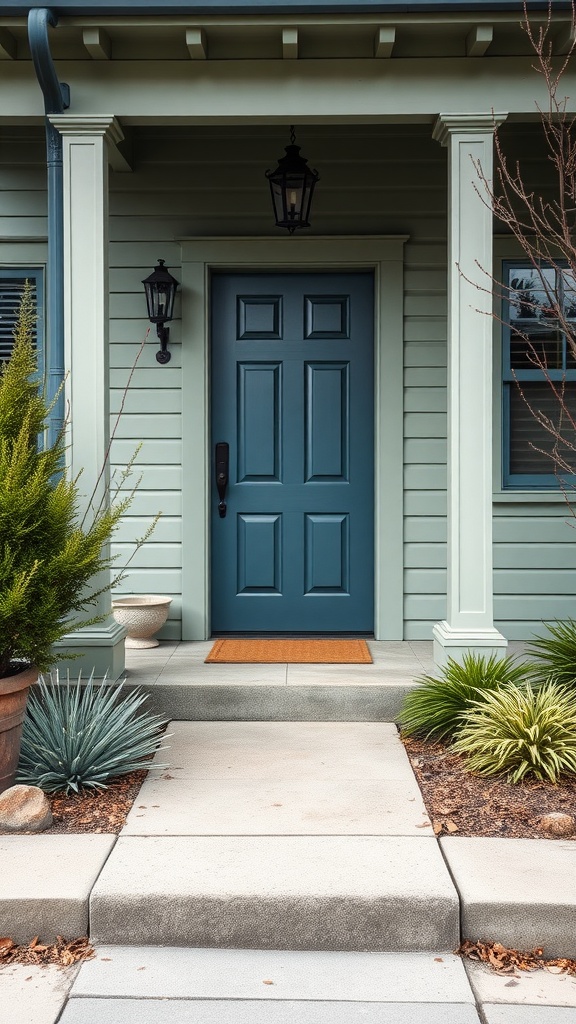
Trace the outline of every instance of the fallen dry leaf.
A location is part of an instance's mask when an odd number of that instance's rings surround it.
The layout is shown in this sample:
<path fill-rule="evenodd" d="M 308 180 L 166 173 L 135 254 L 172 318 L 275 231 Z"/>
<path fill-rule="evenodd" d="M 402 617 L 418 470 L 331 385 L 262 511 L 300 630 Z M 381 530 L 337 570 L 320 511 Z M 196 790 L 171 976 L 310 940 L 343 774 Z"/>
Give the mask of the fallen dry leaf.
<path fill-rule="evenodd" d="M 543 958 L 543 949 L 539 947 L 529 951 L 521 951 L 508 948 L 497 942 L 492 943 L 477 941 L 465 940 L 455 952 L 456 954 L 474 961 L 485 963 L 490 966 L 499 974 L 506 974 L 513 973 L 515 969 L 522 971 L 532 971 L 544 968 L 552 973 L 560 973 L 576 975 L 576 960 L 567 958 Z"/>
<path fill-rule="evenodd" d="M 445 826 L 448 832 L 451 833 L 457 832 L 459 829 L 455 822 L 449 819 L 445 822 Z"/>
<path fill-rule="evenodd" d="M 11 963 L 32 964 L 52 964 L 65 967 L 74 963 L 91 959 L 95 956 L 94 950 L 86 936 L 67 941 L 61 936 L 57 936 L 54 943 L 39 945 L 37 935 L 28 943 L 18 945 L 10 937 L 0 939 L 0 958 L 3 964 Z"/>

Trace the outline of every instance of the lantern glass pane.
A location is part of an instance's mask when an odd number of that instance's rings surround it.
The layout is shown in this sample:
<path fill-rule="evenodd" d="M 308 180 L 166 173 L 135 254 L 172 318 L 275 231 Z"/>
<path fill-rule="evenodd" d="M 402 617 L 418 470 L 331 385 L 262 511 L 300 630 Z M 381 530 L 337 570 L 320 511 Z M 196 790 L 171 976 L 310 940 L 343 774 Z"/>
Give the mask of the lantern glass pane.
<path fill-rule="evenodd" d="M 153 289 L 151 285 L 145 282 L 145 290 L 148 313 L 148 319 L 152 320 L 155 315 L 154 310 L 154 300 Z"/>
<path fill-rule="evenodd" d="M 288 183 L 287 192 L 287 219 L 289 223 L 294 223 L 299 224 L 301 220 L 303 197 L 304 193 L 301 187 L 296 187 L 293 183 Z"/>
<path fill-rule="evenodd" d="M 162 283 L 159 283 L 157 290 L 157 314 L 158 318 L 168 319 L 169 310 L 168 312 L 170 293 L 170 286 Z"/>
<path fill-rule="evenodd" d="M 285 218 L 284 197 L 284 192 L 282 187 L 282 183 L 276 180 L 270 180 L 270 184 L 273 204 L 275 213 L 275 217 L 277 224 L 282 224 Z"/>

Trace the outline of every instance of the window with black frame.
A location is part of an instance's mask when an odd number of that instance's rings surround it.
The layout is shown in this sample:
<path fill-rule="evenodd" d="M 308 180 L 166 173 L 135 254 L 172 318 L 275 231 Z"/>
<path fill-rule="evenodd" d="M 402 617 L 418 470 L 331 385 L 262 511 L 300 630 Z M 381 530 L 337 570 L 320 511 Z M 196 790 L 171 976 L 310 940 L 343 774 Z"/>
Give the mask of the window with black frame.
<path fill-rule="evenodd" d="M 42 268 L 22 267 L 0 267 L 0 363 L 8 360 L 11 354 L 13 346 L 13 333 L 18 313 L 20 302 L 26 282 L 29 281 L 32 288 L 37 317 L 34 334 L 34 341 L 38 354 L 38 363 L 40 374 L 43 368 L 43 321 L 44 299 L 43 272 Z"/>
<path fill-rule="evenodd" d="M 531 264 L 518 262 L 504 264 L 505 298 L 503 312 L 503 487 L 525 489 L 558 489 L 564 481 L 574 483 L 576 469 L 576 281 L 570 269 L 546 265 L 536 270 Z"/>

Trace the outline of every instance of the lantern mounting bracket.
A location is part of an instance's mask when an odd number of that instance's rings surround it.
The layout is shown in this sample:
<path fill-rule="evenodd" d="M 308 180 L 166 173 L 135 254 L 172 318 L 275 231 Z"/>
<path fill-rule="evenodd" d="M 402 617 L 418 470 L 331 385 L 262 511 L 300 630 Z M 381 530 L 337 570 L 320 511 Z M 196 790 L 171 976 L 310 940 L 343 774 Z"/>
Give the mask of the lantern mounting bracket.
<path fill-rule="evenodd" d="M 163 324 L 157 323 L 157 335 L 161 343 L 161 347 L 156 354 L 156 359 L 158 363 L 165 364 L 169 362 L 171 358 L 171 354 L 168 350 L 167 347 L 169 339 L 169 328 Z"/>

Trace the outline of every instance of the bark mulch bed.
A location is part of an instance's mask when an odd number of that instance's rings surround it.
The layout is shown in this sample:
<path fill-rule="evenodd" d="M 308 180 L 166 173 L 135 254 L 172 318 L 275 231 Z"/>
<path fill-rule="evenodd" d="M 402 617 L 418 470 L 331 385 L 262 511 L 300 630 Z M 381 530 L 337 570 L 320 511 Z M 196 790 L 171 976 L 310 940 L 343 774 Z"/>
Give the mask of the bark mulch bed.
<path fill-rule="evenodd" d="M 559 785 L 533 780 L 513 785 L 503 778 L 475 776 L 465 770 L 463 757 L 450 751 L 446 744 L 406 736 L 403 741 L 419 784 L 435 835 L 447 835 L 519 838 L 553 838 L 538 824 L 543 815 L 555 812 L 576 816 L 576 777 L 566 776 Z M 562 838 L 576 839 L 576 835 Z"/>
<path fill-rule="evenodd" d="M 96 833 L 119 834 L 125 823 L 128 814 L 147 774 L 147 770 L 139 770 L 116 778 L 109 781 L 105 790 L 87 788 L 77 794 L 64 795 L 63 793 L 47 794 L 53 817 L 53 825 L 40 834 L 44 835 L 68 833 Z M 15 834 L 0 830 L 0 835 Z"/>
<path fill-rule="evenodd" d="M 126 821 L 127 816 L 147 775 L 147 770 L 139 770 L 108 781 L 106 790 L 87 789 L 80 793 L 66 796 L 62 794 L 48 795 L 54 820 L 53 825 L 43 834 L 58 833 L 120 833 Z"/>

